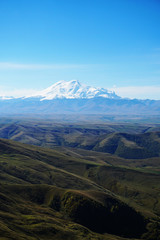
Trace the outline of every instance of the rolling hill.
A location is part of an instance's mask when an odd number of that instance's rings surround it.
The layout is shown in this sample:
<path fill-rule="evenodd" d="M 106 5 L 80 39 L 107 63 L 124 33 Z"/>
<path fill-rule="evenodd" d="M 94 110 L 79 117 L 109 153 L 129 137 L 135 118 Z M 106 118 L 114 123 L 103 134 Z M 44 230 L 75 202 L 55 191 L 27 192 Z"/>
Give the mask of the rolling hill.
<path fill-rule="evenodd" d="M 58 146 L 65 147 L 79 148 L 89 150 L 108 153 L 114 155 L 124 158 L 129 159 L 142 159 L 160 156 L 160 129 L 159 125 L 145 124 L 102 124 L 104 125 L 94 124 L 90 125 L 84 124 L 78 125 L 56 123 L 52 123 L 52 121 L 46 122 L 42 120 L 40 121 L 25 121 L 14 121 L 11 123 L 4 123 L 6 122 L 0 124 L 0 137 L 29 144 L 50 148 L 54 148 Z"/>
<path fill-rule="evenodd" d="M 127 161 L 117 157 L 115 164 L 107 163 L 107 155 L 98 157 L 100 153 L 96 152 L 97 156 L 91 151 L 83 150 L 74 151 L 70 148 L 55 150 L 28 145 L 8 140 L 0 139 L 0 173 L 1 183 L 0 194 L 0 231 L 1 239 L 89 239 L 109 239 L 118 240 L 135 238 L 138 239 L 158 239 L 157 235 L 159 230 L 160 200 L 159 184 L 160 180 L 160 175 L 157 173 L 151 173 L 135 167 L 128 166 L 124 167 L 118 165 L 119 160 Z M 85 159 L 84 151 L 89 154 Z M 113 155 L 108 156 L 108 160 Z"/>

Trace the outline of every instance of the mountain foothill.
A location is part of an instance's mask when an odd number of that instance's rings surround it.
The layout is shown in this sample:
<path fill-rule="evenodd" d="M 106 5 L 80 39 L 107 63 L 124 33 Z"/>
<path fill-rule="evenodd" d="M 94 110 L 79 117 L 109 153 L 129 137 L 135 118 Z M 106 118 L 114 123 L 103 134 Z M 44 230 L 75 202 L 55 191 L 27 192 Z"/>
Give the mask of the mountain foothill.
<path fill-rule="evenodd" d="M 1 118 L 0 125 L 0 183 L 1 187 L 0 194 L 0 239 L 41 239 L 66 239 L 70 240 L 74 239 L 115 240 L 143 239 L 152 240 L 159 240 L 160 230 L 160 170 L 159 166 L 160 156 L 160 125 L 156 124 L 112 123 L 105 124 L 87 123 L 58 123 L 52 120 L 15 118 Z"/>

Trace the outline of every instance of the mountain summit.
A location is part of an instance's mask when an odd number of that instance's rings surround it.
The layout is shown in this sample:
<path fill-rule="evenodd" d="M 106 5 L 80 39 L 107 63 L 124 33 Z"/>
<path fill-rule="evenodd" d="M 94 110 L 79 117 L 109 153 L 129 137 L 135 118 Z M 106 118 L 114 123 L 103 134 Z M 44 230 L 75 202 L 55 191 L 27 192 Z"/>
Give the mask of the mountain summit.
<path fill-rule="evenodd" d="M 41 91 L 37 91 L 36 93 L 29 96 L 26 96 L 19 98 L 10 97 L 0 98 L 0 114 L 20 114 L 22 115 L 29 114 L 33 115 L 38 114 L 43 115 L 68 114 L 74 113 L 83 114 L 93 114 L 126 115 L 155 115 L 159 116 L 160 101 L 152 100 L 125 99 L 118 96 L 113 92 L 103 88 L 97 88 L 84 85 L 80 84 L 76 79 L 71 81 L 62 81 L 58 82 L 47 88 Z"/>
<path fill-rule="evenodd" d="M 96 97 L 100 97 L 114 99 L 119 99 L 120 97 L 116 95 L 113 91 L 110 91 L 106 89 L 102 88 L 97 88 L 84 85 L 79 83 L 79 81 L 75 80 L 71 80 L 73 81 L 60 81 L 45 89 L 36 93 L 33 97 L 38 97 L 42 99 L 40 100 L 45 100 L 60 99 L 64 98 L 69 99 L 80 99 L 85 98 L 87 99 Z"/>

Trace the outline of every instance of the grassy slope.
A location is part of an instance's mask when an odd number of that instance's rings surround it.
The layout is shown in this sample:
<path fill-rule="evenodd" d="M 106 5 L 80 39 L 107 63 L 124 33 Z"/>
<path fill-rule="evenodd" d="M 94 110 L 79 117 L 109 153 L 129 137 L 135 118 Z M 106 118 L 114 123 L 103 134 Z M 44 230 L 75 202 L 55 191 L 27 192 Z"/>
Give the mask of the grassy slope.
<path fill-rule="evenodd" d="M 45 149 L 6 140 L 0 140 L 0 156 L 1 204 L 0 213 L 1 235 L 1 239 L 10 239 L 10 235 L 14 239 L 53 239 L 72 239 L 120 239 L 113 235 L 93 233 L 90 229 L 99 232 L 106 232 L 128 237 L 137 237 L 142 234 L 135 231 L 138 219 L 143 230 L 143 220 L 139 214 L 125 204 L 126 203 L 133 207 L 147 218 L 152 219 L 153 223 L 149 225 L 150 229 L 148 235 L 150 236 L 154 229 L 157 229 L 154 224 L 158 224 L 160 212 L 160 198 L 159 185 L 160 175 L 156 173 L 142 172 L 119 165 L 127 161 L 125 159 L 113 157 L 116 166 L 113 166 L 113 160 L 106 164 L 106 155 L 108 159 L 112 156 L 89 151 L 81 150 L 76 151 L 71 149 L 64 149 L 60 152 L 49 149 Z M 106 213 L 103 217 L 103 221 L 93 222 L 92 214 L 86 215 L 88 209 L 96 215 L 95 219 L 99 219 L 99 213 Z M 125 220 L 129 221 L 129 219 L 134 219 L 128 227 L 130 234 L 122 227 L 126 225 Z M 114 229 L 108 224 L 103 224 L 103 222 L 113 222 Z M 129 211 L 132 217 L 127 219 Z M 118 216 L 122 217 L 115 223 Z M 133 229 L 134 233 L 131 233 Z"/>
<path fill-rule="evenodd" d="M 86 125 L 73 125 L 55 124 L 51 122 L 25 122 L 21 122 L 16 122 L 5 124 L 6 123 L 0 125 L 0 137 L 17 141 L 24 143 L 31 144 L 44 147 L 53 148 L 56 146 L 62 146 L 78 148 L 89 150 L 93 150 L 101 152 L 111 153 L 117 156 L 129 159 L 135 158 L 136 159 L 143 159 L 153 157 L 160 157 L 160 132 L 157 131 L 159 125 L 152 125 L 146 124 L 142 125 L 130 124 L 116 124 Z M 151 130 L 154 131 L 155 128 L 156 132 L 150 132 Z"/>

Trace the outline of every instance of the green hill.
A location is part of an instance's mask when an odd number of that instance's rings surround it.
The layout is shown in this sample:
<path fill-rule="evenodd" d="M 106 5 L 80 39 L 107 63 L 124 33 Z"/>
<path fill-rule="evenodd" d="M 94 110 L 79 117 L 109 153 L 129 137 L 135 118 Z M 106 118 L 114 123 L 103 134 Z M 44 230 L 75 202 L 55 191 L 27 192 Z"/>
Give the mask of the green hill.
<path fill-rule="evenodd" d="M 50 148 L 52 149 L 58 146 L 64 147 L 68 147 L 77 148 L 102 152 L 113 154 L 120 157 L 128 159 L 143 159 L 155 157 L 160 157 L 160 132 L 158 126 L 160 125 L 144 124 L 100 124 L 102 125 L 94 124 L 88 124 L 78 125 L 55 123 L 51 121 L 46 122 L 44 121 L 18 121 L 14 121 L 10 123 L 5 123 L 5 122 L 0 125 L 0 137 L 38 146 Z"/>
<path fill-rule="evenodd" d="M 104 154 L 78 149 L 79 153 L 70 149 L 53 150 L 24 144 L 8 140 L 0 140 L 0 227 L 0 239 L 87 239 L 111 239 L 115 240 L 122 239 L 159 239 L 155 236 L 159 230 L 160 198 L 159 185 L 160 175 L 156 173 L 144 172 L 136 168 L 118 166 L 118 160 L 127 161 L 120 158 L 115 158 L 117 162 L 113 165 L 106 163 Z M 84 152 L 87 153 L 85 158 Z M 96 153 L 95 158 L 92 157 Z"/>

